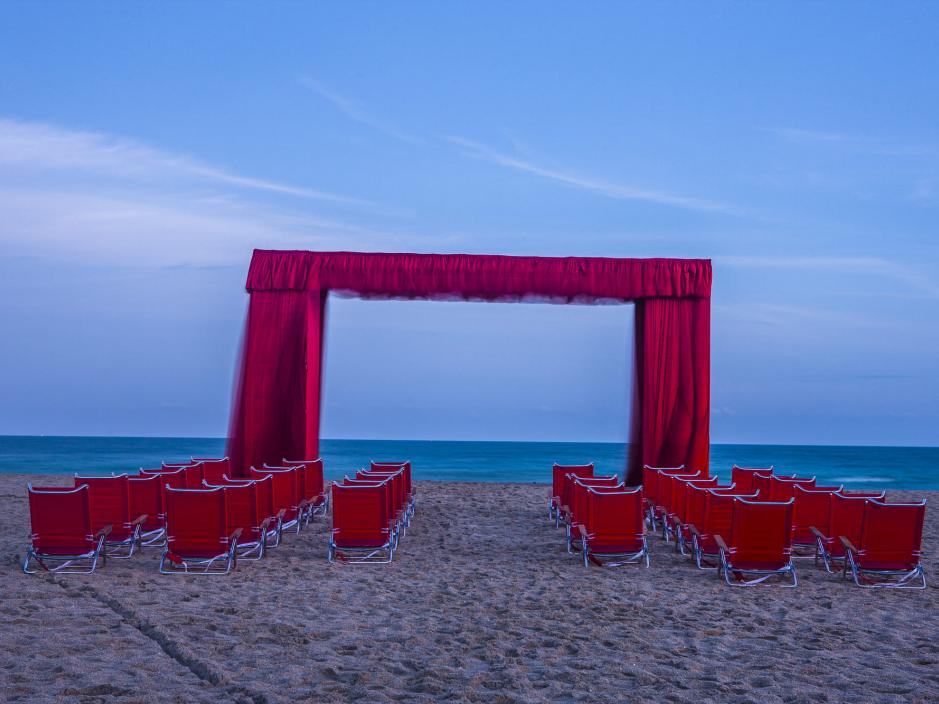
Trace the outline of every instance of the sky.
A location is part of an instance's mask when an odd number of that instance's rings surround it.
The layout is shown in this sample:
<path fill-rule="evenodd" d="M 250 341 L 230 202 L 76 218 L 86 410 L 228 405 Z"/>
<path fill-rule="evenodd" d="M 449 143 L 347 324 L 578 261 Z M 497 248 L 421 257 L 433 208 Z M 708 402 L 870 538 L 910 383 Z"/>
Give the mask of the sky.
<path fill-rule="evenodd" d="M 6 2 L 0 16 L 0 434 L 224 436 L 246 306 L 245 277 L 253 248 L 710 258 L 714 268 L 712 311 L 712 442 L 744 443 L 939 445 L 939 14 L 936 4 L 683 3 L 82 3 Z M 323 428 L 325 437 L 623 441 L 628 425 L 632 307 L 330 300 Z"/>

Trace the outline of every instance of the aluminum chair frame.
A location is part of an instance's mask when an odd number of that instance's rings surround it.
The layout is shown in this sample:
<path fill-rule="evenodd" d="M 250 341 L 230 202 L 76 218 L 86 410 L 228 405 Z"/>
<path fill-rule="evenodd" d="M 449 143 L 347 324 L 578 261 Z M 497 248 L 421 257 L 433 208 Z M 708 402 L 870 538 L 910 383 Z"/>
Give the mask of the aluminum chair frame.
<path fill-rule="evenodd" d="M 634 564 L 641 564 L 644 560 L 647 570 L 650 566 L 650 552 L 647 535 L 645 531 L 645 519 L 643 507 L 644 497 L 639 506 L 639 513 L 637 517 L 643 530 L 641 537 L 642 546 L 640 550 L 627 552 L 599 552 L 591 550 L 589 546 L 590 539 L 596 536 L 588 531 L 586 526 L 582 523 L 578 524 L 580 535 L 581 550 L 584 567 L 589 568 L 590 562 L 606 568 L 612 568 Z M 605 491 L 592 487 L 586 487 L 587 492 L 595 496 L 610 495 L 629 495 L 642 494 L 642 487 L 636 487 L 632 489 L 625 489 L 625 484 L 620 484 L 615 490 Z"/>
<path fill-rule="evenodd" d="M 238 540 L 242 532 L 242 528 L 236 528 L 227 537 L 227 549 L 212 557 L 198 556 L 187 556 L 170 550 L 169 539 L 162 553 L 159 565 L 159 574 L 181 574 L 205 576 L 217 576 L 229 574 L 237 565 L 238 553 L 237 555 Z M 167 491 L 171 493 L 207 493 L 224 492 L 224 487 L 209 489 L 176 489 L 168 487 Z"/>
<path fill-rule="evenodd" d="M 718 578 L 722 577 L 728 585 L 736 587 L 751 587 L 756 586 L 774 577 L 788 578 L 791 582 L 779 584 L 783 588 L 794 588 L 798 586 L 798 580 L 791 554 L 791 542 L 789 549 L 789 562 L 782 567 L 775 569 L 759 569 L 735 567 L 731 559 L 733 550 L 726 543 L 721 534 L 714 537 L 719 549 L 719 557 Z M 791 541 L 791 523 L 793 499 L 783 502 L 750 501 L 735 496 L 734 501 L 734 513 L 740 504 L 764 507 L 771 506 L 789 506 L 789 522 L 788 535 Z M 753 579 L 731 580 L 731 572 L 740 575 L 756 575 Z M 732 520 L 731 534 L 733 536 L 735 516 Z"/>
<path fill-rule="evenodd" d="M 388 532 L 388 538 L 383 544 L 367 546 L 340 546 L 335 541 L 335 534 L 339 529 L 333 527 L 328 542 L 327 563 L 334 564 L 337 560 L 349 564 L 387 564 L 393 561 L 395 549 L 394 538 L 390 528 L 381 528 L 378 532 Z M 372 489 L 377 487 L 375 483 L 345 484 L 332 483 L 331 491 L 354 491 L 360 488 Z M 335 521 L 335 497 L 333 497 L 334 515 Z"/>
<path fill-rule="evenodd" d="M 922 590 L 927 589 L 925 570 L 917 555 L 917 564 L 912 570 L 902 569 L 875 569 L 862 567 L 859 563 L 859 555 L 861 551 L 846 537 L 840 535 L 840 540 L 845 548 L 845 558 L 842 573 L 842 578 L 847 579 L 849 570 L 855 585 L 869 589 L 899 589 Z M 867 505 L 874 504 L 881 506 L 898 506 L 916 508 L 922 507 L 925 512 L 926 500 L 916 503 L 888 503 L 874 499 L 870 499 Z M 897 577 L 895 581 L 875 581 L 871 577 L 884 578 Z M 862 525 L 862 544 L 863 544 L 864 529 Z M 865 515 L 868 510 L 865 505 Z M 916 552 L 921 553 L 921 547 Z"/>

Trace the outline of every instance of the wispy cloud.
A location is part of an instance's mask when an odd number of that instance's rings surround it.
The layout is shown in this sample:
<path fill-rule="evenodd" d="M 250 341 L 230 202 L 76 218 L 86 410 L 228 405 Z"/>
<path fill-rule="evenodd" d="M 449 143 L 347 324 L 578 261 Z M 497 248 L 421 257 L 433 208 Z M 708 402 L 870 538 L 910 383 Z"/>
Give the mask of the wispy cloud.
<path fill-rule="evenodd" d="M 363 200 L 296 185 L 242 175 L 188 156 L 156 149 L 138 141 L 100 133 L 68 129 L 44 123 L 24 122 L 0 118 L 0 166 L 21 168 L 32 171 L 45 170 L 94 173 L 144 182 L 173 182 L 182 178 L 189 182 L 196 181 L 320 201 L 351 204 L 367 204 Z"/>
<path fill-rule="evenodd" d="M 921 292 L 933 297 L 939 297 L 939 285 L 931 278 L 900 263 L 878 257 L 838 257 L 826 256 L 810 257 L 798 256 L 794 257 L 748 256 L 722 256 L 713 258 L 714 264 L 733 267 L 838 272 L 853 274 L 871 274 L 899 281 Z"/>
<path fill-rule="evenodd" d="M 303 85 L 312 90 L 322 98 L 333 105 L 338 110 L 354 121 L 369 127 L 395 139 L 413 144 L 420 144 L 427 143 L 425 139 L 406 132 L 387 122 L 377 119 L 371 115 L 359 105 L 351 100 L 337 93 L 319 81 L 309 77 L 304 77 L 299 80 Z"/>
<path fill-rule="evenodd" d="M 842 147 L 860 153 L 899 157 L 923 158 L 939 156 L 939 148 L 924 144 L 910 144 L 894 139 L 864 135 L 838 131 L 830 131 L 789 127 L 769 127 L 766 131 L 788 142 L 796 144 L 825 144 Z"/>
<path fill-rule="evenodd" d="M 447 140 L 461 149 L 466 156 L 484 160 L 508 168 L 534 175 L 557 182 L 569 187 L 589 191 L 608 198 L 627 201 L 642 201 L 661 205 L 708 212 L 737 213 L 736 209 L 725 204 L 701 198 L 676 194 L 670 192 L 638 188 L 626 185 L 616 184 L 570 172 L 547 168 L 536 164 L 531 161 L 499 152 L 481 143 L 458 136 L 446 136 Z"/>

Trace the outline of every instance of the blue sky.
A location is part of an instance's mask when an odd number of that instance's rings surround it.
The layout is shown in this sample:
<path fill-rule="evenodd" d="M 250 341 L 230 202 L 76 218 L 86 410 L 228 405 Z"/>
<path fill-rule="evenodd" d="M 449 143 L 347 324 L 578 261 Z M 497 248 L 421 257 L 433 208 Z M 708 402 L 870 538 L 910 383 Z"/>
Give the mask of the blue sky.
<path fill-rule="evenodd" d="M 939 10 L 924 3 L 895 8 L 870 4 L 449 4 L 162 3 L 158 5 L 6 3 L 0 11 L 0 303 L 2 377 L 1 434 L 224 435 L 235 361 L 245 308 L 244 277 L 253 247 L 567 255 L 711 257 L 714 261 L 712 423 L 713 441 L 848 444 L 939 444 L 939 55 L 935 40 Z M 331 301 L 323 434 L 336 437 L 382 437 L 623 440 L 627 421 L 630 307 Z"/>

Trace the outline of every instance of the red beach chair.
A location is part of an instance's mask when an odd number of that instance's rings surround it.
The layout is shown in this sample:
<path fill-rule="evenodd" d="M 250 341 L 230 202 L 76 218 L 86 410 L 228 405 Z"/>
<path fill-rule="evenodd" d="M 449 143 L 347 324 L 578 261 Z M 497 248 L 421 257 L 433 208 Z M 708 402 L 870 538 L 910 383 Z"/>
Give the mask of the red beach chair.
<path fill-rule="evenodd" d="M 816 539 L 816 565 L 820 557 L 826 571 L 832 574 L 835 570 L 835 563 L 845 560 L 844 543 L 839 539 L 844 536 L 852 543 L 857 543 L 860 537 L 865 505 L 868 500 L 873 499 L 884 501 L 885 492 L 840 492 L 832 495 L 830 501 L 830 510 L 828 524 L 828 532 L 824 533 L 817 527 L 811 530 Z"/>
<path fill-rule="evenodd" d="M 811 549 L 817 551 L 817 538 L 812 528 L 826 535 L 830 533 L 830 518 L 832 495 L 841 491 L 843 487 L 807 487 L 797 483 L 793 487 L 794 508 L 793 513 L 793 551 Z"/>
<path fill-rule="evenodd" d="M 62 487 L 35 487 L 27 486 L 31 525 L 31 544 L 27 551 L 22 568 L 26 574 L 35 574 L 38 570 L 32 565 L 33 561 L 44 571 L 59 573 L 74 573 L 89 574 L 94 572 L 100 555 L 103 566 L 106 562 L 105 541 L 112 526 L 104 526 L 95 532 L 92 527 L 89 491 L 85 484 L 74 488 Z"/>
<path fill-rule="evenodd" d="M 692 554 L 699 570 L 719 566 L 711 561 L 719 556 L 719 549 L 716 540 L 716 535 L 729 535 L 735 498 L 744 498 L 755 501 L 758 497 L 757 493 L 742 495 L 734 490 L 729 492 L 725 489 L 704 489 L 703 507 L 700 513 L 700 523 L 689 521 L 687 527 L 692 539 Z"/>
<path fill-rule="evenodd" d="M 772 465 L 765 468 L 742 467 L 733 464 L 732 471 L 731 482 L 735 485 L 741 494 L 751 494 L 755 489 L 752 482 L 752 478 L 755 474 L 772 475 L 774 470 Z"/>
<path fill-rule="evenodd" d="M 88 486 L 92 525 L 92 531 L 96 532 L 109 524 L 112 528 L 105 543 L 105 549 L 109 557 L 116 559 L 125 559 L 132 556 L 140 541 L 141 526 L 147 518 L 146 514 L 131 516 L 130 504 L 129 477 L 125 474 L 117 476 L 103 476 L 83 477 L 75 474 L 74 486 Z"/>
<path fill-rule="evenodd" d="M 687 474 L 684 465 L 671 468 L 652 467 L 648 465 L 643 465 L 643 488 L 645 505 L 648 511 L 648 518 L 649 526 L 653 531 L 657 530 L 657 517 L 655 509 L 658 499 L 658 483 L 660 475 L 667 474 Z"/>
<path fill-rule="evenodd" d="M 552 486 L 550 494 L 548 497 L 548 506 L 549 520 L 555 521 L 555 527 L 559 527 L 560 521 L 561 496 L 564 483 L 564 477 L 568 474 L 581 477 L 590 477 L 594 476 L 594 463 L 582 465 L 561 465 L 555 462 L 552 467 Z"/>
<path fill-rule="evenodd" d="M 405 474 L 403 468 L 393 472 L 386 472 L 359 470 L 356 474 L 356 479 L 371 481 L 388 482 L 392 500 L 392 515 L 395 522 L 396 542 L 405 535 L 409 520 L 408 501 Z"/>
<path fill-rule="evenodd" d="M 128 484 L 130 511 L 131 516 L 147 516 L 140 527 L 140 546 L 164 545 L 165 540 L 165 514 L 163 502 L 163 489 L 161 485 L 161 477 L 156 474 L 143 474 L 128 477 Z"/>
<path fill-rule="evenodd" d="M 167 530 L 167 544 L 161 557 L 159 571 L 163 574 L 227 574 L 236 566 L 238 541 L 243 529 L 229 525 L 226 501 L 226 488 L 200 489 L 176 489 L 166 488 Z"/>
<path fill-rule="evenodd" d="M 718 576 L 723 578 L 730 586 L 754 586 L 776 576 L 791 580 L 781 586 L 796 587 L 798 582 L 791 554 L 793 499 L 783 502 L 751 501 L 734 497 L 730 531 L 727 541 L 719 534 L 714 537 L 719 549 L 719 561 Z"/>
<path fill-rule="evenodd" d="M 688 520 L 688 500 L 692 487 L 705 489 L 718 487 L 718 477 L 713 477 L 702 479 L 688 479 L 674 475 L 670 475 L 662 479 L 672 483 L 669 511 L 667 518 L 671 526 L 672 533 L 675 537 L 676 550 L 682 555 L 687 555 L 685 548 L 687 542 L 690 542 L 690 534 L 687 530 Z"/>
<path fill-rule="evenodd" d="M 345 486 L 358 486 L 375 487 L 384 502 L 382 514 L 387 523 L 392 542 L 392 547 L 396 550 L 402 534 L 401 529 L 400 514 L 396 507 L 394 487 L 389 477 L 378 479 L 368 479 L 352 478 L 345 476 L 342 483 Z"/>
<path fill-rule="evenodd" d="M 649 552 L 645 532 L 645 521 L 642 488 L 629 489 L 621 488 L 614 490 L 586 486 L 589 506 L 585 522 L 578 525 L 584 565 L 588 568 L 590 561 L 600 566 L 611 567 L 645 562 L 646 568 L 650 566 Z"/>
<path fill-rule="evenodd" d="M 370 471 L 383 471 L 381 472 L 393 471 L 397 469 L 403 469 L 405 473 L 408 500 L 409 520 L 414 511 L 415 504 L 414 489 L 412 484 L 411 463 L 408 459 L 407 461 L 370 461 Z"/>
<path fill-rule="evenodd" d="M 224 474 L 220 484 L 215 486 L 204 480 L 205 488 L 225 487 L 225 495 L 228 527 L 242 529 L 237 548 L 239 559 L 259 560 L 265 557 L 270 527 L 275 520 L 272 516 L 261 517 L 262 509 L 258 497 L 258 479 L 230 483 Z M 262 481 L 269 484 L 272 479 L 265 477 Z"/>
<path fill-rule="evenodd" d="M 324 515 L 328 512 L 329 495 L 326 490 L 324 478 L 324 463 L 322 459 L 298 461 L 283 459 L 284 466 L 301 466 L 305 468 L 303 488 L 303 498 L 306 502 L 305 522 L 309 523 L 316 515 Z"/>
<path fill-rule="evenodd" d="M 328 548 L 328 562 L 332 563 L 338 560 L 353 563 L 390 563 L 394 555 L 393 537 L 387 514 L 386 486 L 382 483 L 367 482 L 350 484 L 334 482 L 331 487 L 333 511 L 333 526 Z"/>
<path fill-rule="evenodd" d="M 261 470 L 251 467 L 249 471 L 249 478 L 259 479 L 268 474 L 272 477 L 272 489 L 274 506 L 277 511 L 284 510 L 281 520 L 280 532 L 291 529 L 298 534 L 302 526 L 301 516 L 305 508 L 305 502 L 301 497 L 301 481 L 299 467 L 271 467 L 265 464 Z"/>
<path fill-rule="evenodd" d="M 672 530 L 668 516 L 671 511 L 672 499 L 672 494 L 676 478 L 691 480 L 708 478 L 701 472 L 674 472 L 670 470 L 660 471 L 656 485 L 657 499 L 653 508 L 655 520 L 662 520 L 663 536 L 667 543 L 671 540 Z"/>
<path fill-rule="evenodd" d="M 846 578 L 849 569 L 856 586 L 868 588 L 926 589 L 925 571 L 920 561 L 922 553 L 922 539 L 925 517 L 926 502 L 912 503 L 887 503 L 874 499 L 865 501 L 860 537 L 856 545 L 845 536 L 839 536 L 846 555 L 843 574 Z"/>
<path fill-rule="evenodd" d="M 269 473 L 254 479 L 233 479 L 224 475 L 219 485 L 224 486 L 240 486 L 253 483 L 255 493 L 257 517 L 262 523 L 266 523 L 265 545 L 264 549 L 265 555 L 268 549 L 279 547 L 282 536 L 280 526 L 285 513 L 285 509 L 275 507 L 273 495 L 273 478 Z"/>
<path fill-rule="evenodd" d="M 589 495 L 588 488 L 592 488 L 602 492 L 621 490 L 625 489 L 625 485 L 619 482 L 617 475 L 611 475 L 607 477 L 578 477 L 569 473 L 566 478 L 570 486 L 564 492 L 569 496 L 570 506 L 561 508 L 565 513 L 567 545 L 568 552 L 572 554 L 575 543 L 580 551 L 580 537 L 579 526 L 586 522 L 589 511 L 588 499 Z"/>
<path fill-rule="evenodd" d="M 230 460 L 227 456 L 223 458 L 192 458 L 192 464 L 198 463 L 202 465 L 203 471 L 203 480 L 207 481 L 211 484 L 215 484 L 221 481 L 223 476 L 229 476 L 231 472 Z"/>

